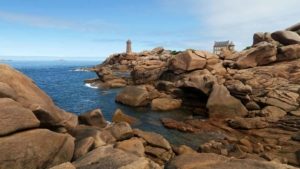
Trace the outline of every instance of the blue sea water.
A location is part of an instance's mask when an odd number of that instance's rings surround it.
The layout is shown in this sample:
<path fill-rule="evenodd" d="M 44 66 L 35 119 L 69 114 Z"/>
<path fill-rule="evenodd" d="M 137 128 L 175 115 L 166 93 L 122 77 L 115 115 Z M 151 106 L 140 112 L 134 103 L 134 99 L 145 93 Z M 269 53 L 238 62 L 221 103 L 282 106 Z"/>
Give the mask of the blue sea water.
<path fill-rule="evenodd" d="M 69 112 L 79 114 L 93 109 L 100 108 L 108 121 L 111 121 L 114 112 L 118 107 L 127 114 L 135 117 L 141 121 L 133 126 L 147 131 L 151 131 L 159 133 L 165 136 L 171 143 L 178 145 L 185 144 L 194 147 L 194 148 L 212 138 L 219 137 L 217 134 L 211 133 L 205 133 L 196 135 L 194 134 L 184 133 L 174 130 L 167 129 L 162 126 L 160 119 L 164 117 L 169 117 L 177 119 L 182 119 L 187 117 L 191 114 L 182 110 L 166 112 L 158 112 L 152 111 L 148 108 L 133 108 L 115 103 L 115 95 L 122 89 L 115 89 L 107 90 L 92 88 L 85 85 L 83 80 L 97 77 L 93 72 L 77 71 L 78 68 L 89 67 L 100 63 L 96 61 L 10 61 L 5 63 L 17 69 L 34 80 L 34 82 L 52 98 L 56 105 Z"/>

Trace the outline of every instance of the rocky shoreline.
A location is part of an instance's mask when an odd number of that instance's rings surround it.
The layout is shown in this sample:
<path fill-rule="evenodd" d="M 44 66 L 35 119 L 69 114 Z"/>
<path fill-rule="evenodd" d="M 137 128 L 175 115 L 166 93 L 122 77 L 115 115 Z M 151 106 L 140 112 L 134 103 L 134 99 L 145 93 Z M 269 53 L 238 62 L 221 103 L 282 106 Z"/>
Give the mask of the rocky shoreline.
<path fill-rule="evenodd" d="M 161 48 L 139 53 L 127 53 L 115 54 L 110 57 L 102 64 L 90 69 L 98 75 L 98 79 L 86 80 L 94 85 L 105 88 L 125 87 L 116 97 L 117 102 L 133 107 L 148 106 L 153 110 L 166 111 L 174 109 L 183 108 L 193 112 L 193 116 L 179 121 L 171 118 L 160 120 L 166 127 L 184 132 L 197 133 L 213 131 L 224 135 L 223 139 L 213 140 L 200 145 L 197 151 L 185 145 L 177 146 L 171 144 L 163 136 L 156 133 L 134 129 L 129 125 L 139 120 L 124 114 L 120 109 L 116 111 L 111 123 L 107 122 L 100 109 L 84 112 L 79 116 L 61 109 L 54 104 L 51 98 L 35 85 L 32 80 L 16 70 L 6 65 L 0 65 L 0 144 L 0 169 L 43 169 L 47 168 L 58 169 L 158 169 L 162 168 L 175 169 L 208 169 L 212 168 L 225 169 L 229 168 L 236 169 L 244 168 L 255 169 L 262 168 L 279 169 L 292 169 L 300 166 L 300 138 L 299 93 L 300 85 L 298 79 L 300 68 L 300 38 L 299 31 L 299 24 L 282 31 L 271 33 L 258 33 L 254 35 L 254 43 L 252 47 L 241 52 L 231 53 L 225 50 L 220 57 L 205 51 L 189 50 L 181 52 L 165 50 Z"/>
<path fill-rule="evenodd" d="M 253 159 L 265 161 L 275 161 L 281 163 L 287 163 L 294 166 L 300 166 L 300 156 L 299 131 L 300 127 L 299 100 L 299 92 L 300 86 L 299 82 L 300 62 L 300 24 L 296 24 L 284 30 L 271 33 L 255 33 L 253 37 L 253 45 L 240 52 L 232 52 L 224 49 L 219 56 L 208 52 L 189 49 L 185 51 L 172 51 L 161 48 L 156 48 L 150 51 L 145 51 L 138 53 L 121 53 L 111 55 L 105 62 L 93 68 L 99 78 L 90 81 L 93 85 L 104 88 L 124 88 L 116 97 L 115 101 L 132 107 L 149 106 L 152 110 L 167 111 L 180 108 L 193 112 L 193 116 L 186 119 L 178 120 L 167 118 L 160 119 L 165 127 L 183 132 L 197 133 L 214 132 L 224 135 L 223 139 L 212 140 L 199 146 L 197 152 L 208 153 L 214 153 L 229 157 L 241 159 Z"/>

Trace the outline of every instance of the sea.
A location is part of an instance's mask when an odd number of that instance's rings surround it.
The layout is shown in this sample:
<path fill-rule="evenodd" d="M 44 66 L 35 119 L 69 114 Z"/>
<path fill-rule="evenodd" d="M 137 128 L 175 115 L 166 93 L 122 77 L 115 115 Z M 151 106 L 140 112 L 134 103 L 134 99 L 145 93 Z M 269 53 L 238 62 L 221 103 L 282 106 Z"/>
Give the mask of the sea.
<path fill-rule="evenodd" d="M 164 128 L 160 120 L 162 118 L 171 118 L 179 120 L 190 117 L 192 113 L 182 110 L 163 112 L 152 111 L 149 107 L 133 108 L 115 102 L 115 97 L 121 89 L 99 89 L 84 83 L 86 79 L 96 78 L 96 73 L 85 71 L 81 68 L 87 68 L 101 63 L 97 61 L 0 61 L 0 63 L 8 64 L 28 76 L 43 90 L 52 98 L 56 105 L 65 110 L 79 115 L 80 114 L 97 108 L 101 109 L 103 114 L 107 121 L 111 121 L 113 115 L 116 109 L 120 109 L 125 113 L 138 119 L 138 122 L 131 127 L 138 128 L 147 131 L 156 132 L 164 136 L 174 145 L 188 145 L 195 148 L 213 138 L 222 137 L 218 134 L 214 133 L 199 133 L 201 134 L 184 133 L 176 130 Z"/>

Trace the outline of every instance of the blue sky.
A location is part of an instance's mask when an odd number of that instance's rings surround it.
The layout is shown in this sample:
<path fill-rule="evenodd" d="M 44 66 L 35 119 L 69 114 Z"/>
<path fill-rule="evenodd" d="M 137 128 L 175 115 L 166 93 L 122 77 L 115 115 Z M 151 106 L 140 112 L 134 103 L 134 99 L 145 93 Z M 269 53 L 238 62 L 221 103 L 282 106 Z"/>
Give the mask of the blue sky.
<path fill-rule="evenodd" d="M 234 41 L 238 49 L 242 49 L 252 43 L 252 36 L 254 32 L 263 32 L 279 30 L 289 26 L 300 21 L 299 0 L 290 0 L 286 1 L 278 0 L 105 0 L 0 0 L 0 59 L 18 59 L 41 60 L 66 59 L 102 59 L 113 53 L 125 51 L 125 41 L 130 38 L 133 42 L 133 50 L 137 51 L 162 46 L 168 49 L 181 50 L 188 48 L 201 49 L 211 51 L 214 40 L 230 40 Z"/>

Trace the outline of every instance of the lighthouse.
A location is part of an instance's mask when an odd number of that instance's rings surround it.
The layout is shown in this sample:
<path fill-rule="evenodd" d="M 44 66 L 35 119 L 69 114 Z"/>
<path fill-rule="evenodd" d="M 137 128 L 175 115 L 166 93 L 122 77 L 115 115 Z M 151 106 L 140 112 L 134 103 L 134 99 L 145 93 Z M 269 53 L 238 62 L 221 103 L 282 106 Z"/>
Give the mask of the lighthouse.
<path fill-rule="evenodd" d="M 128 40 L 126 43 L 126 54 L 131 54 L 132 52 L 131 44 L 132 44 L 131 40 Z"/>

